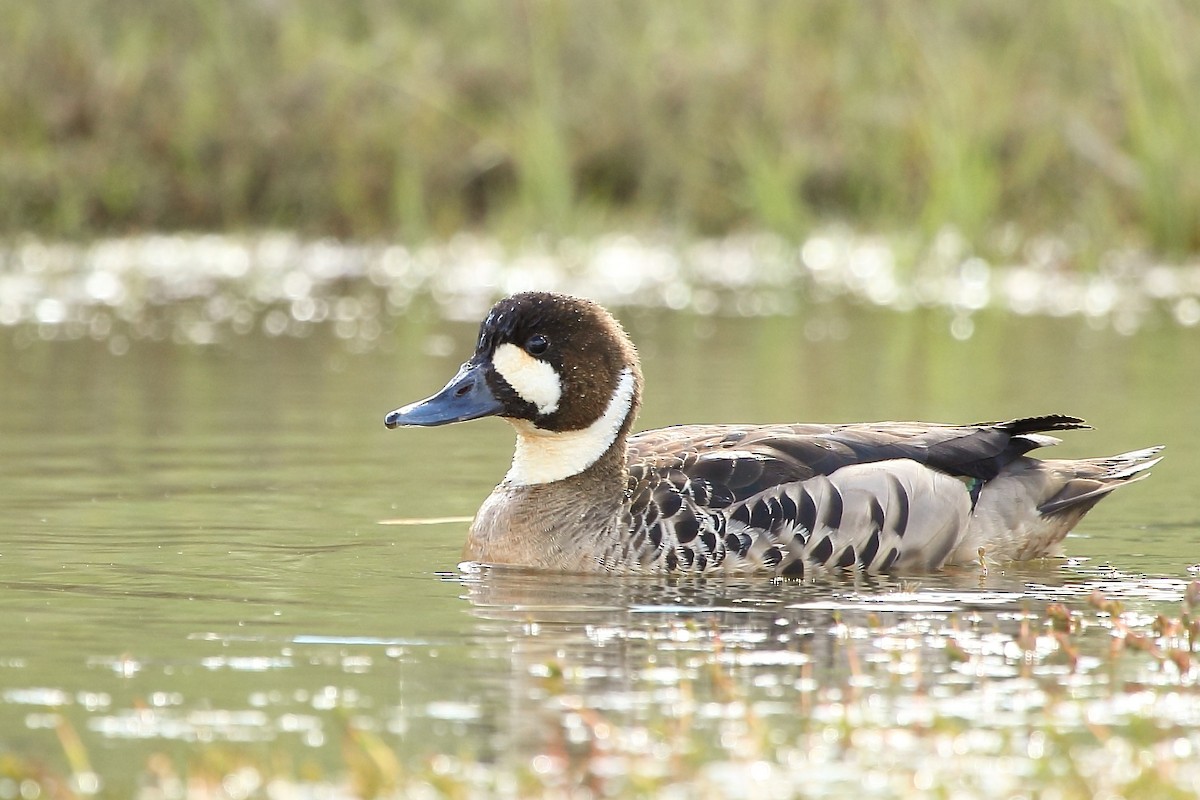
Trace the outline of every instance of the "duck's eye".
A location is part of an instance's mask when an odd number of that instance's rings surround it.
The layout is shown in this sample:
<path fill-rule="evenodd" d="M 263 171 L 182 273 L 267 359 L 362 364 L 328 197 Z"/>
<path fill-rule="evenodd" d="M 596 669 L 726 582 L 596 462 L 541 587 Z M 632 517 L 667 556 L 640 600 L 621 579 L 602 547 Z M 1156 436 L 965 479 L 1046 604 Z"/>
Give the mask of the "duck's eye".
<path fill-rule="evenodd" d="M 537 357 L 545 354 L 549 348 L 550 342 L 543 334 L 535 334 L 527 340 L 524 348 L 528 354 Z"/>

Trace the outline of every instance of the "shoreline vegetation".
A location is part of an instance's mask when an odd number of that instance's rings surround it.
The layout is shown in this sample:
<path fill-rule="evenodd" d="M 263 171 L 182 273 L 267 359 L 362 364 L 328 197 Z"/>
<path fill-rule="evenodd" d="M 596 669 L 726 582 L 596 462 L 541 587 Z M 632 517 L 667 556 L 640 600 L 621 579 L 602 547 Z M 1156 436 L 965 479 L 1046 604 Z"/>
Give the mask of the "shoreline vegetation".
<path fill-rule="evenodd" d="M 294 230 L 304 236 L 417 241 L 444 239 L 464 230 L 512 239 L 530 235 L 583 236 L 667 228 L 703 238 L 761 230 L 799 241 L 826 224 L 931 239 L 954 229 L 984 258 L 1003 253 L 1010 243 L 1052 234 L 1069 240 L 1079 257 L 1069 268 L 1089 270 L 1109 251 L 1133 248 L 1177 263 L 1200 250 L 1200 157 L 1193 141 L 1200 126 L 1200 17 L 1181 0 L 1146 3 L 1103 2 L 943 4 L 907 0 L 887 4 L 724 2 L 319 3 L 314 0 L 280 0 L 237 3 L 52 0 L 0 6 L 0 235 L 76 240 L 164 231 Z"/>

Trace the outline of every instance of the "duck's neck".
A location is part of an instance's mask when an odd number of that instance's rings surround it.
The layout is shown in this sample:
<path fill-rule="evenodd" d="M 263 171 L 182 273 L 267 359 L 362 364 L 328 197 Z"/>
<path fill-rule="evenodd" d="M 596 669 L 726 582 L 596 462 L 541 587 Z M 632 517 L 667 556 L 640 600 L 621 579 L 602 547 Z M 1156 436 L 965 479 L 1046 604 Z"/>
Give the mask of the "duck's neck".
<path fill-rule="evenodd" d="M 579 473 L 551 483 L 518 485 L 505 479 L 482 504 L 472 524 L 463 554 L 464 560 L 500 564 L 509 564 L 565 572 L 593 572 L 601 565 L 609 569 L 622 562 L 626 548 L 620 524 L 628 471 L 625 461 L 626 447 L 623 434 L 597 461 Z"/>
<path fill-rule="evenodd" d="M 582 473 L 594 465 L 600 466 L 612 462 L 624 470 L 625 458 L 625 442 L 639 403 L 640 383 L 635 369 L 626 368 L 622 372 L 612 396 L 602 416 L 586 428 L 569 431 L 550 431 L 541 429 L 530 422 L 522 420 L 509 420 L 516 430 L 517 438 L 512 466 L 505 478 L 505 482 L 514 485 L 535 485 L 556 482 Z"/>

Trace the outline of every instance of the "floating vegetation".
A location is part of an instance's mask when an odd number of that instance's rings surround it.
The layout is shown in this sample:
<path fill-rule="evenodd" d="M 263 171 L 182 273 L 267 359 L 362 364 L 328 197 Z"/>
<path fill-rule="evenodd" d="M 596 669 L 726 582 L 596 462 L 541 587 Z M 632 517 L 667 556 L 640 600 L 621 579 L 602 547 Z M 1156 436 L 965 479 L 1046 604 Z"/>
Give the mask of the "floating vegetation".
<path fill-rule="evenodd" d="M 972 254 L 961 236 L 945 231 L 928 250 L 908 253 L 900 243 L 828 229 L 796 245 L 770 234 L 684 242 L 620 235 L 583 240 L 534 241 L 510 250 L 495 240 L 464 235 L 443 243 L 412 247 L 396 244 L 357 244 L 273 234 L 242 238 L 216 235 L 156 236 L 100 240 L 84 246 L 25 239 L 0 249 L 0 326 L 22 329 L 21 339 L 97 339 L 122 354 L 133 340 L 165 340 L 204 345 L 243 335 L 304 336 L 323 326 L 340 338 L 366 346 L 380 338 L 387 319 L 428 301 L 450 319 L 475 320 L 501 294 L 533 287 L 588 295 L 608 305 L 665 308 L 700 314 L 768 315 L 791 312 L 805 304 L 843 299 L 902 311 L 920 307 L 945 309 L 951 316 L 950 331 L 959 339 L 973 335 L 972 315 L 989 308 L 1024 315 L 1082 316 L 1091 323 L 1131 334 L 1150 318 L 1164 317 L 1186 326 L 1200 325 L 1200 264 L 1166 266 L 1132 253 L 1110 253 L 1093 272 L 1076 270 L 1069 247 L 1056 239 L 1028 243 L 1009 264 L 994 264 Z"/>

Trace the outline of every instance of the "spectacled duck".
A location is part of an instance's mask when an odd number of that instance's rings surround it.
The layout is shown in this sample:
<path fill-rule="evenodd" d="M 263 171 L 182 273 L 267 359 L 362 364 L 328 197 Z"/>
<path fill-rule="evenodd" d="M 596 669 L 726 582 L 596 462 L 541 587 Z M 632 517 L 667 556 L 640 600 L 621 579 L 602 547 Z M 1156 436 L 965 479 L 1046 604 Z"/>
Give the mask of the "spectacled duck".
<path fill-rule="evenodd" d="M 1162 447 L 1152 447 L 1105 458 L 1061 460 L 1030 458 L 1029 451 L 1059 442 L 1047 433 L 1089 427 L 1076 416 L 1050 415 L 968 425 L 892 422 L 841 424 L 698 424 L 674 426 L 630 434 L 643 390 L 637 350 L 618 321 L 601 306 L 579 297 L 528 291 L 499 301 L 483 321 L 474 353 L 440 392 L 387 414 L 386 427 L 434 426 L 497 415 L 517 431 L 512 467 L 474 516 L 463 555 L 468 560 L 564 572 L 764 573 L 800 577 L 825 569 L 919 572 L 976 562 L 1034 559 L 1057 552 L 1064 537 L 1096 503 L 1114 489 L 1145 477 Z"/>

